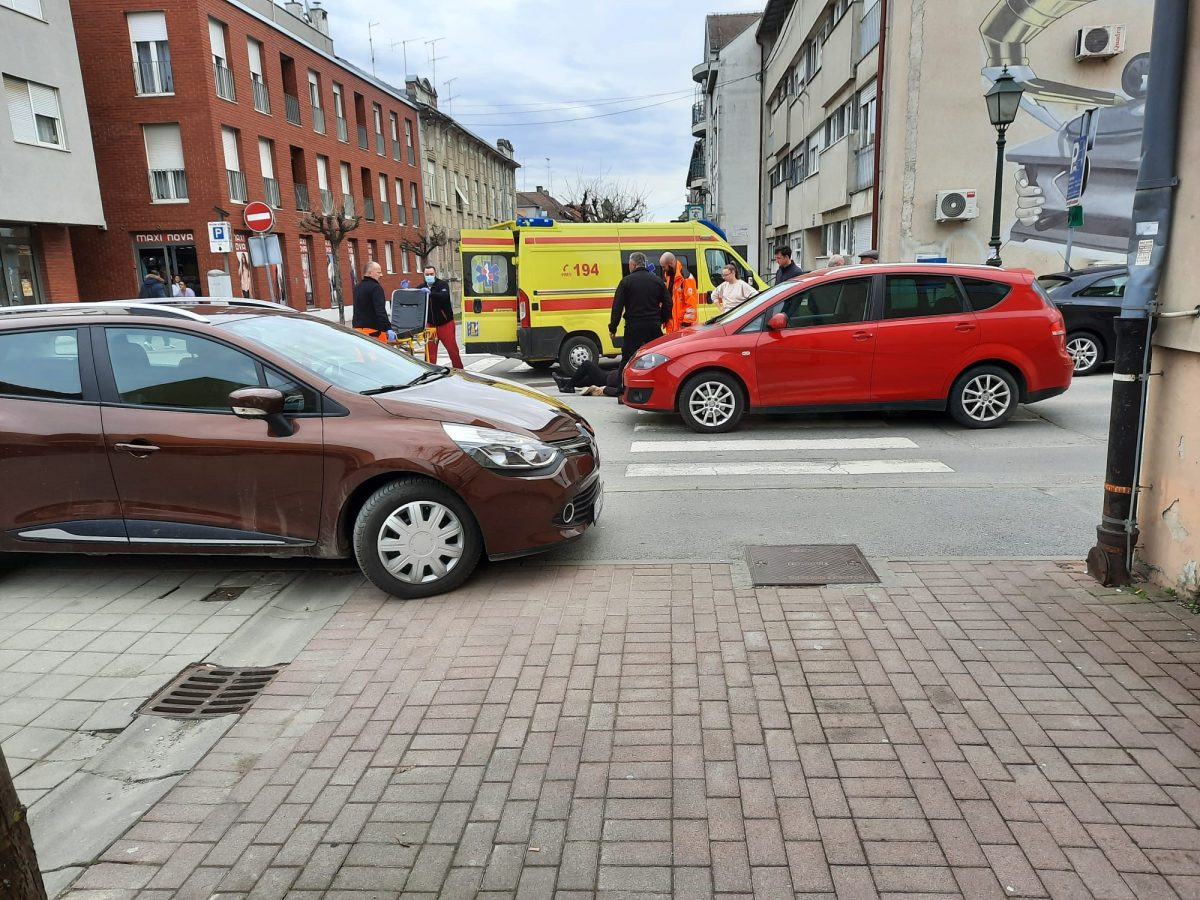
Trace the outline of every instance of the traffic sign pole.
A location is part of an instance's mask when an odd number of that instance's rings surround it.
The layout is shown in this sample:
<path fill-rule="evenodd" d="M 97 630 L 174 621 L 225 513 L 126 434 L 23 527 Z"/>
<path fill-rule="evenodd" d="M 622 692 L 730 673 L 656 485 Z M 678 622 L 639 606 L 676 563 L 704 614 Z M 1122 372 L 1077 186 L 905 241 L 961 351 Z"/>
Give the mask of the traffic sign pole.
<path fill-rule="evenodd" d="M 243 214 L 246 225 L 256 235 L 249 240 L 259 242 L 262 257 L 264 261 L 264 265 L 270 299 L 272 303 L 276 302 L 274 279 L 271 263 L 267 258 L 265 236 L 272 231 L 275 223 L 274 212 L 268 204 L 260 201 L 252 201 L 245 206 Z"/>

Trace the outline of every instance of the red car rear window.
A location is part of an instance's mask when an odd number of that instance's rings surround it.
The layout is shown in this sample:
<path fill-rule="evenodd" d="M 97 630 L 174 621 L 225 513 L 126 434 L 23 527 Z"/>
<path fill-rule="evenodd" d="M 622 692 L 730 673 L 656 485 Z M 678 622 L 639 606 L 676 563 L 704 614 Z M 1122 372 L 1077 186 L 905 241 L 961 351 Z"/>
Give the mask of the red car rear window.
<path fill-rule="evenodd" d="M 975 279 L 962 278 L 962 285 L 967 295 L 970 306 L 976 312 L 987 310 L 999 304 L 1011 293 L 1012 285 L 1004 283 Z"/>

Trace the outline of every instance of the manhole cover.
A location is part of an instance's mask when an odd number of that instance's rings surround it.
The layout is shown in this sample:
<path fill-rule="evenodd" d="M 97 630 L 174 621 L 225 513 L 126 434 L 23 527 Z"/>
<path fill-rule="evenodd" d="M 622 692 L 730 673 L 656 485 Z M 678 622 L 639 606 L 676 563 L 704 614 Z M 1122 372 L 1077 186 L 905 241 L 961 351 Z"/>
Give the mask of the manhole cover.
<path fill-rule="evenodd" d="M 879 582 L 878 577 L 856 545 L 791 545 L 787 546 L 747 546 L 746 554 L 753 582 L 757 586 L 780 585 L 816 585 Z"/>
<path fill-rule="evenodd" d="M 234 600 L 238 598 L 248 589 L 247 586 L 230 586 L 217 588 L 212 591 L 200 600 L 203 602 L 226 602 Z"/>
<path fill-rule="evenodd" d="M 138 708 L 137 714 L 184 719 L 197 719 L 243 713 L 282 670 L 283 665 L 266 668 L 229 668 L 203 664 L 195 664 L 185 669 L 161 691 Z"/>

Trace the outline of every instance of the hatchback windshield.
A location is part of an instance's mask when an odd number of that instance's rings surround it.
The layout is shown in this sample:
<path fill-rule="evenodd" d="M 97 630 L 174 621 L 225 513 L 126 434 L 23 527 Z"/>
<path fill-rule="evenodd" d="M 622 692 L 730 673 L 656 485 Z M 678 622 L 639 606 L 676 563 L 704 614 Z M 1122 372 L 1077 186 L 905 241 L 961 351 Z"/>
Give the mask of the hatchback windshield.
<path fill-rule="evenodd" d="M 375 392 L 382 388 L 407 386 L 425 375 L 445 371 L 440 367 L 429 365 L 379 342 L 308 317 L 270 315 L 235 320 L 227 324 L 228 330 L 257 342 L 266 348 L 289 358 L 315 374 L 342 388 L 357 392 Z"/>
<path fill-rule="evenodd" d="M 790 281 L 769 288 L 730 310 L 722 313 L 703 324 L 711 326 L 724 324 L 753 309 L 760 309 L 763 303 L 769 301 L 787 289 L 796 286 Z"/>

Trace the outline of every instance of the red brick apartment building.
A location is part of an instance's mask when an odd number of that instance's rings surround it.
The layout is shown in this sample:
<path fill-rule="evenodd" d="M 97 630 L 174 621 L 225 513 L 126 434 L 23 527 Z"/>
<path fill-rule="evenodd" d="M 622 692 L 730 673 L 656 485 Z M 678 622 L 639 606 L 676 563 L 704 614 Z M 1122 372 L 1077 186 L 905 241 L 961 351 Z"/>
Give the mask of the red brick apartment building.
<path fill-rule="evenodd" d="M 345 205 L 364 219 L 342 246 L 343 280 L 375 258 L 385 269 L 385 290 L 419 279 L 418 262 L 400 249 L 399 240 L 423 224 L 418 113 L 403 94 L 335 56 L 324 9 L 257 0 L 71 0 L 107 227 L 74 229 L 72 241 L 81 299 L 134 298 L 149 267 L 161 267 L 168 276 L 180 273 L 200 296 L 210 293 L 208 271 L 230 268 L 233 294 L 267 298 L 272 288 L 295 308 L 331 306 L 328 246 L 321 235 L 304 235 L 297 226 L 304 213 Z M 284 264 L 270 269 L 251 267 L 242 210 L 251 200 L 262 200 L 274 207 Z M 235 227 L 233 254 L 209 251 L 207 223 L 220 218 L 214 208 L 225 210 Z"/>

